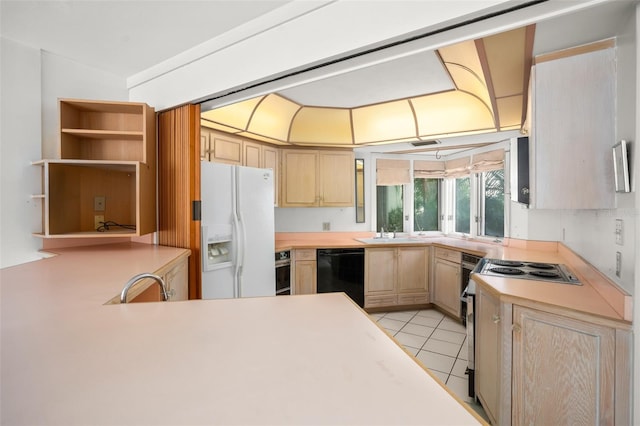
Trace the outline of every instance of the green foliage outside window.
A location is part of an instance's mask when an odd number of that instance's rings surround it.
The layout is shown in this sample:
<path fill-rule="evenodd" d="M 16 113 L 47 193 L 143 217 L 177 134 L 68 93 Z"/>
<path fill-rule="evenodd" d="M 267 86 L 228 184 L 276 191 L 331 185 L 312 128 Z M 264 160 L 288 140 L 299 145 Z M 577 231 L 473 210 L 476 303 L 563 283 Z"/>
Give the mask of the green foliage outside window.
<path fill-rule="evenodd" d="M 470 233 L 470 180 L 469 176 L 464 178 L 457 178 L 455 181 L 455 231 L 462 233 Z"/>
<path fill-rule="evenodd" d="M 488 236 L 504 237 L 504 169 L 484 173 L 484 220 L 485 230 L 484 234 Z"/>
<path fill-rule="evenodd" d="M 435 231 L 439 230 L 439 179 L 430 178 L 414 178 L 414 231 Z"/>
<path fill-rule="evenodd" d="M 382 228 L 386 232 L 403 232 L 403 185 L 396 185 L 394 186 L 377 186 L 377 231 L 380 232 Z"/>

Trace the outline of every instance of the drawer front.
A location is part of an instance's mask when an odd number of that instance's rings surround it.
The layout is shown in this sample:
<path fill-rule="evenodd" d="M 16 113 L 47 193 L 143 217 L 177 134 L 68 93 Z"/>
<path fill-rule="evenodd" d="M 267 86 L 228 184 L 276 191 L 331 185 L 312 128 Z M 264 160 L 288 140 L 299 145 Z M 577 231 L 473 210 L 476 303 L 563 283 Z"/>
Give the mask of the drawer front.
<path fill-rule="evenodd" d="M 397 305 L 397 295 L 387 295 L 385 296 L 365 296 L 365 307 L 380 307 L 393 306 Z"/>
<path fill-rule="evenodd" d="M 316 260 L 316 250 L 314 249 L 298 249 L 300 250 L 295 250 L 295 259 L 296 261 L 301 260 Z"/>
<path fill-rule="evenodd" d="M 436 247 L 435 250 L 435 257 L 446 260 L 458 263 L 462 263 L 461 262 L 462 253 L 458 251 L 445 249 Z"/>
<path fill-rule="evenodd" d="M 426 304 L 429 303 L 429 298 L 428 293 L 420 293 L 402 294 L 398 295 L 398 300 L 397 304 L 400 305 Z"/>

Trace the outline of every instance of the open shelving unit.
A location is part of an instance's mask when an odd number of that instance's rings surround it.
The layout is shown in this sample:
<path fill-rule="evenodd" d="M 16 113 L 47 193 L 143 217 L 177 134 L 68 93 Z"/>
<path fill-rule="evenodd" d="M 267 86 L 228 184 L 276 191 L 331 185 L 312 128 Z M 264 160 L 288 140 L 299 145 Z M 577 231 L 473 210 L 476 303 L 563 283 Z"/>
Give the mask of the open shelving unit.
<path fill-rule="evenodd" d="M 155 116 L 153 108 L 141 103 L 89 101 L 61 99 L 59 103 L 60 117 L 60 159 L 135 161 L 147 163 L 155 156 Z M 149 141 L 149 135 L 154 137 Z"/>
<path fill-rule="evenodd" d="M 46 159 L 34 162 L 33 165 L 42 167 L 42 193 L 31 196 L 43 199 L 43 219 L 42 232 L 35 235 L 45 238 L 67 238 L 140 236 L 156 231 L 156 187 L 155 111 L 145 103 L 60 99 L 59 103 L 60 121 L 60 159 Z M 104 223 L 113 224 L 105 227 Z"/>

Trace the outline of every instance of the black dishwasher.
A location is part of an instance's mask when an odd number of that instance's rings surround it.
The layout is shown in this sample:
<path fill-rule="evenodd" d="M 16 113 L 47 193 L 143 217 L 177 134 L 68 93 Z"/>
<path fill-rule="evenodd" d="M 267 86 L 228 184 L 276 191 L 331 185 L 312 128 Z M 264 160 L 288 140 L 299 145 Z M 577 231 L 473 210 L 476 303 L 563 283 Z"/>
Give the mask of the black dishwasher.
<path fill-rule="evenodd" d="M 356 303 L 362 308 L 364 305 L 364 249 L 360 248 L 352 249 L 317 249 L 317 293 L 344 292 Z"/>

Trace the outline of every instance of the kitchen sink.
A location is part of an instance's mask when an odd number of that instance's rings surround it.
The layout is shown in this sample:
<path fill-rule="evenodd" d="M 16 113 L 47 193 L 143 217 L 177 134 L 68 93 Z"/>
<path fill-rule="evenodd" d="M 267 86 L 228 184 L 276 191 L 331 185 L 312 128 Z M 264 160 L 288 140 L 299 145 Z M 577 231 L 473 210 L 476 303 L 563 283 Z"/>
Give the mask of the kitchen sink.
<path fill-rule="evenodd" d="M 399 237 L 397 238 L 358 238 L 355 240 L 368 244 L 384 244 L 386 243 L 391 244 L 396 243 L 394 244 L 405 243 L 413 243 L 421 241 L 412 237 Z"/>

